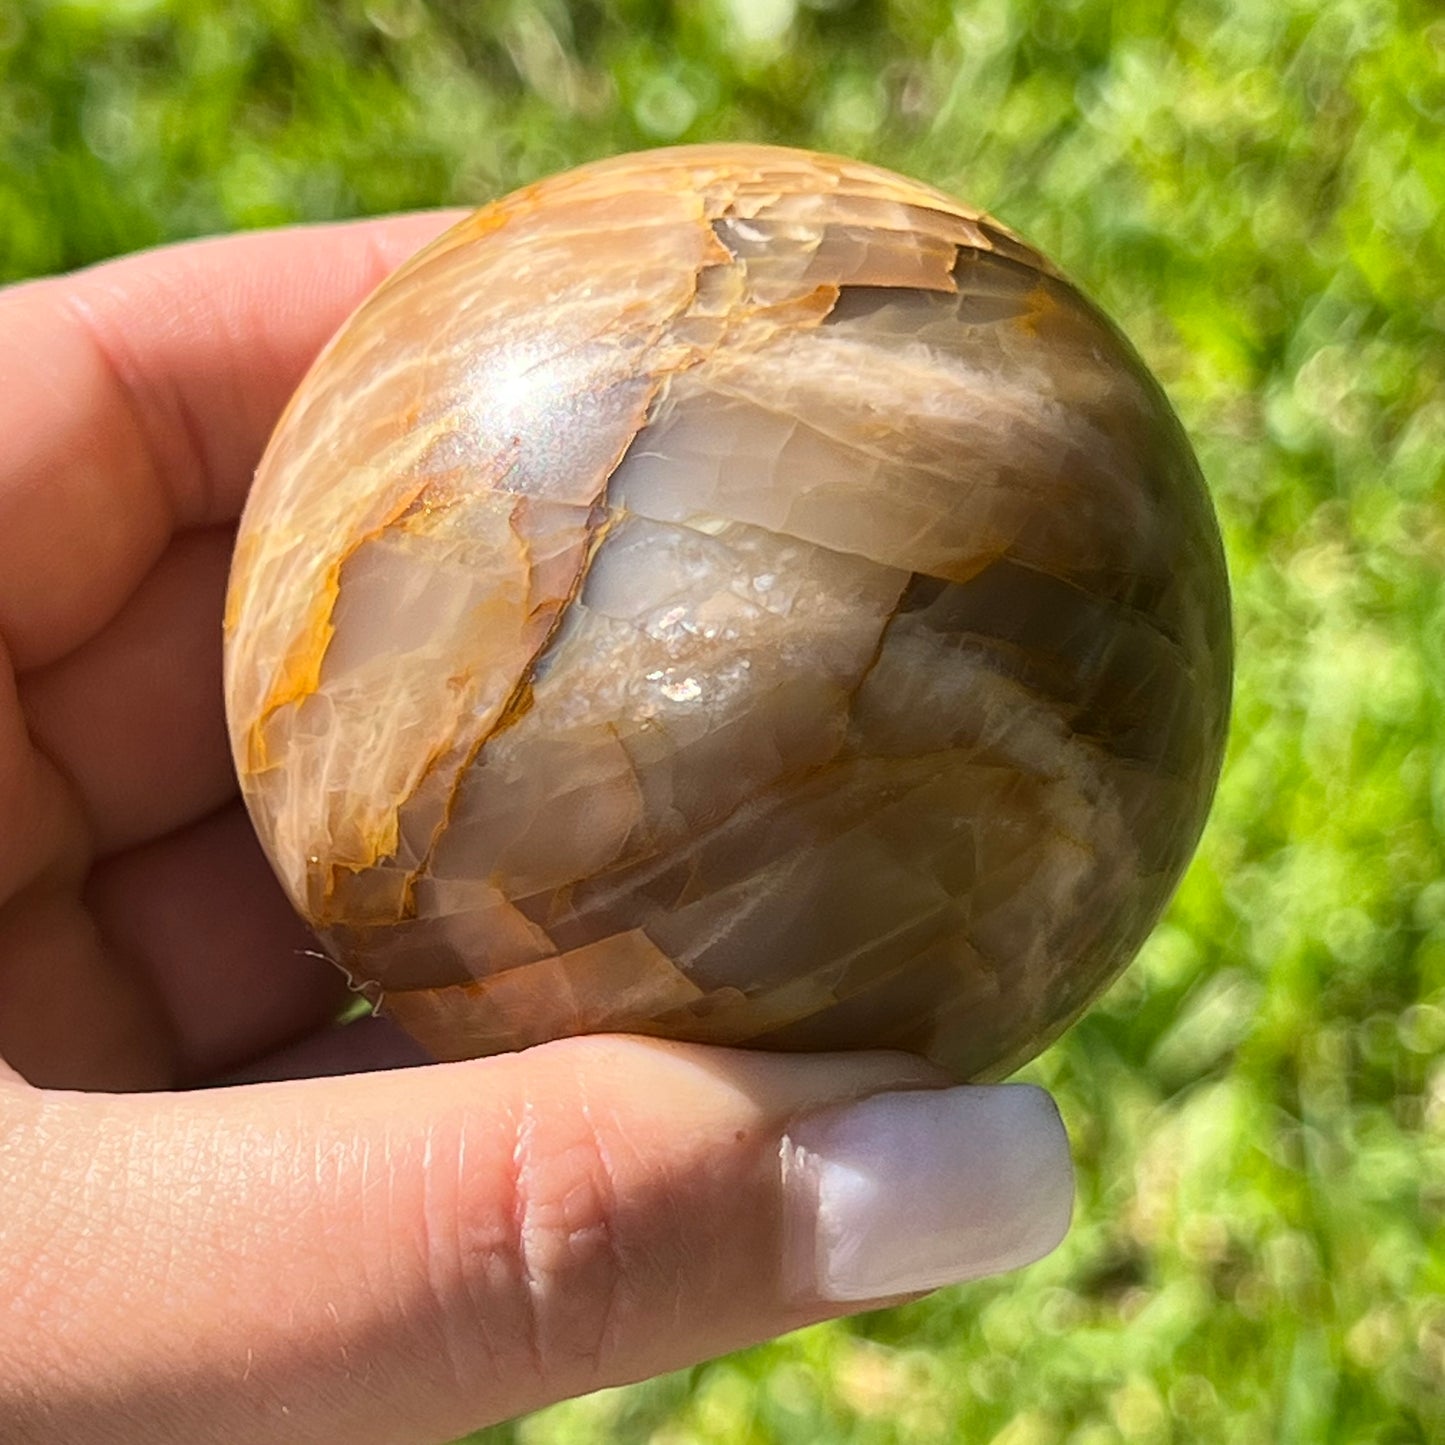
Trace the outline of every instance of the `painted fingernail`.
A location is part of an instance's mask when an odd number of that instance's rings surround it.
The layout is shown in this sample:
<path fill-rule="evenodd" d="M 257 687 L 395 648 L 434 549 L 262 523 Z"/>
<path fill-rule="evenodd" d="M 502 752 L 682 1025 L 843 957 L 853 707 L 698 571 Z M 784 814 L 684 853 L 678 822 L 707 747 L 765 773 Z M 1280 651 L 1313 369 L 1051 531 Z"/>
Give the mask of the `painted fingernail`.
<path fill-rule="evenodd" d="M 883 1299 L 1015 1269 L 1049 1253 L 1067 1232 L 1073 1200 L 1073 1173 L 1066 1135 L 1052 1098 L 1043 1090 L 1024 1084 L 888 1093 L 803 1116 L 782 1140 L 786 1270 L 793 1295 L 828 1301 Z"/>

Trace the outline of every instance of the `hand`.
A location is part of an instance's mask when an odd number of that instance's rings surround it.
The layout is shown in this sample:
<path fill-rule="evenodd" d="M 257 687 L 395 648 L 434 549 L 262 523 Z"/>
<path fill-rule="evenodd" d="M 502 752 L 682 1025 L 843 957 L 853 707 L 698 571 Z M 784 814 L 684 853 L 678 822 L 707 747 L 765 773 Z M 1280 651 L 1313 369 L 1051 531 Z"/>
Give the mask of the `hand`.
<path fill-rule="evenodd" d="M 427 215 L 181 246 L 0 293 L 0 1194 L 0 1434 L 7 1442 L 430 1442 L 580 1392 L 674 1368 L 818 1319 L 1030 1261 L 1057 1243 L 1071 1208 L 1067 1144 L 1048 1096 L 1027 1087 L 944 1089 L 929 1066 L 897 1054 L 787 1058 L 609 1038 L 573 1040 L 474 1064 L 374 1071 L 417 1058 L 382 1020 L 331 1028 L 344 992 L 273 882 L 236 797 L 220 705 L 220 614 L 232 529 L 267 434 L 308 361 L 363 294 L 450 218 Z"/>

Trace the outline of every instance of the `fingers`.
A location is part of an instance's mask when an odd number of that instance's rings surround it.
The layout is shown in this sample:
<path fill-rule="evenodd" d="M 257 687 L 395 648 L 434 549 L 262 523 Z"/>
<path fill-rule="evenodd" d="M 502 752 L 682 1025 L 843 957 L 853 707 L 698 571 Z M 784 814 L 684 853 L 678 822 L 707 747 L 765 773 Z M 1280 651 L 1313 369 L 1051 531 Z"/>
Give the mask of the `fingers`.
<path fill-rule="evenodd" d="M 173 544 L 108 626 L 60 662 L 25 677 L 19 688 L 33 743 L 71 780 L 84 809 L 96 852 L 101 856 L 163 834 L 214 811 L 237 791 L 224 722 L 221 682 L 221 612 L 232 540 L 229 529 L 212 528 L 182 536 Z"/>
<path fill-rule="evenodd" d="M 156 1099 L 42 1102 L 43 1116 L 11 1130 L 0 1201 L 15 1247 L 0 1264 L 0 1285 L 23 1309 L 0 1318 L 0 1414 L 17 1440 L 286 1441 L 345 1439 L 353 1445 L 423 1445 L 578 1392 L 659 1373 L 866 1303 L 1029 1260 L 1053 1246 L 1066 1225 L 1072 1184 L 1065 1140 L 1050 1101 L 1029 1087 L 932 1090 L 936 1075 L 902 1055 L 780 1057 L 603 1038 L 568 1041 L 500 1060 Z"/>
<path fill-rule="evenodd" d="M 70 651 L 111 617 L 157 559 L 173 530 L 219 524 L 236 516 L 269 431 L 306 367 L 350 310 L 394 267 L 457 217 L 430 213 L 352 224 L 254 234 L 169 248 L 0 293 L 0 427 L 7 441 L 0 463 L 0 630 L 19 669 L 37 667 Z"/>
<path fill-rule="evenodd" d="M 333 1016 L 346 998 L 344 978 L 324 957 L 284 897 L 238 802 L 194 826 L 98 865 L 80 899 L 72 888 L 29 888 L 0 906 L 0 1058 L 37 1086 L 66 1089 L 135 1090 L 182 1086 L 213 1078 L 311 1033 Z"/>
<path fill-rule="evenodd" d="M 169 1021 L 155 992 L 137 982 L 125 960 L 105 951 L 92 918 L 69 891 L 34 889 L 0 906 L 0 1060 L 33 1084 L 43 1087 L 94 1090 L 168 1088 L 174 1078 L 174 1048 Z"/>
<path fill-rule="evenodd" d="M 25 889 L 73 882 L 82 876 L 90 860 L 90 841 L 72 789 L 58 768 L 35 750 L 27 725 L 24 707 L 3 641 L 0 637 L 0 820 L 7 820 L 0 828 L 0 906 Z"/>
<path fill-rule="evenodd" d="M 387 1015 L 369 1015 L 343 1024 L 332 1024 L 284 1047 L 261 1056 L 217 1082 L 233 1084 L 306 1079 L 427 1065 L 434 1059 Z"/>
<path fill-rule="evenodd" d="M 275 879 L 241 805 L 236 803 L 194 826 L 100 864 L 88 886 L 86 900 L 110 951 L 142 976 L 148 991 L 164 1003 L 175 1046 L 173 1083 L 192 1084 L 232 1069 L 308 1034 L 337 1012 L 347 996 L 343 974 L 317 952 L 315 939 L 296 916 Z"/>

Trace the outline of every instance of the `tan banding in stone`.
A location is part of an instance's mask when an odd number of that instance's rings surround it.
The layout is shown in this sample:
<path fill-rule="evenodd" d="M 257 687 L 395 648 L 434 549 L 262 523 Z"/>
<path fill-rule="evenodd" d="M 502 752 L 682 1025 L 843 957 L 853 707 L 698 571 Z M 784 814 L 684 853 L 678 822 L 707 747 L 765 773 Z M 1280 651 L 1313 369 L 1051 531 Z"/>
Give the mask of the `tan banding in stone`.
<path fill-rule="evenodd" d="M 666 1013 L 701 997 L 700 992 L 640 930 L 633 930 L 524 967 L 502 972 L 471 984 L 389 995 L 388 1006 L 400 1022 L 440 1059 L 462 1058 L 530 1045 L 570 1034 L 626 1029 L 634 1020 Z"/>
<path fill-rule="evenodd" d="M 262 839 L 291 895 L 358 983 L 445 1058 L 601 1027 L 779 1047 L 907 1046 L 967 1076 L 996 1074 L 1057 1033 L 1133 954 L 1166 901 L 1199 833 L 1222 753 L 1231 666 L 1227 596 L 1217 533 L 1193 456 L 1159 389 L 1116 331 L 1050 264 L 996 222 L 928 188 L 853 161 L 760 147 L 700 147 L 616 159 L 527 187 L 457 226 L 383 285 L 317 361 L 268 448 L 242 525 L 227 612 L 227 701 L 238 773 Z"/>

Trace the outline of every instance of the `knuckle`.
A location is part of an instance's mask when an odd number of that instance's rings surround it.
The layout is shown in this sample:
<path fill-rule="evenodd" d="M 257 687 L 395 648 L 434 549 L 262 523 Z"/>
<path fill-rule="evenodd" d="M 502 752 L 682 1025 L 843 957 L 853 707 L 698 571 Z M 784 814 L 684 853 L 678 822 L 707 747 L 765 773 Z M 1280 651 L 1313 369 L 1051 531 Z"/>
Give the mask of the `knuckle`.
<path fill-rule="evenodd" d="M 625 1294 L 627 1275 L 620 1240 L 621 1224 L 609 1145 L 584 1106 L 578 1111 L 546 1114 L 525 1105 L 517 1122 L 513 1160 L 513 1242 L 517 1281 L 529 1328 L 529 1346 L 540 1371 L 546 1376 L 581 1371 L 589 1378 L 602 1376 L 614 1351 L 616 1319 Z"/>
<path fill-rule="evenodd" d="M 522 1100 L 512 1109 L 432 1135 L 421 1214 L 427 1311 L 442 1336 L 436 1341 L 452 1375 L 475 1384 L 479 1370 L 502 1379 L 524 1368 L 532 1380 L 576 1392 L 604 1379 L 618 1348 L 618 1322 L 627 1308 L 628 1278 L 609 1134 L 594 1127 L 587 1108 Z"/>

